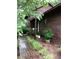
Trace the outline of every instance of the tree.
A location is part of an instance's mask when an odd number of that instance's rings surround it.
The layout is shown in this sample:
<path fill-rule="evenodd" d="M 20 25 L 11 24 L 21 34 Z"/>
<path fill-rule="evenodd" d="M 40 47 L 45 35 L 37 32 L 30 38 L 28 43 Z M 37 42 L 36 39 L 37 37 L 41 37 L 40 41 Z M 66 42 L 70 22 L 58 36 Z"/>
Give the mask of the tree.
<path fill-rule="evenodd" d="M 27 30 L 29 28 L 25 26 L 28 26 L 28 20 L 25 20 L 25 16 L 33 16 L 39 20 L 41 20 L 43 15 L 43 14 L 38 13 L 38 12 L 35 10 L 41 6 L 48 6 L 48 3 L 56 4 L 58 1 L 59 0 L 17 0 L 17 31 L 18 35 L 22 35 L 23 31 L 22 28 L 26 27 Z"/>

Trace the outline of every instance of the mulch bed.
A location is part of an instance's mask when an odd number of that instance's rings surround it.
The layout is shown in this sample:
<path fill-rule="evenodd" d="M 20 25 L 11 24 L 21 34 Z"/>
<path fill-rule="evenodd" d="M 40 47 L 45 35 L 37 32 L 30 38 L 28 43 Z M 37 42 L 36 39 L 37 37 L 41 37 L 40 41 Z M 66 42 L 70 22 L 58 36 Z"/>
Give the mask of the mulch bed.
<path fill-rule="evenodd" d="M 50 54 L 53 54 L 51 55 L 55 58 L 53 59 L 61 59 L 61 49 L 59 44 L 50 44 L 45 42 L 44 38 L 40 38 L 42 39 L 38 39 L 39 41 L 42 45 L 42 46 L 46 48 Z"/>

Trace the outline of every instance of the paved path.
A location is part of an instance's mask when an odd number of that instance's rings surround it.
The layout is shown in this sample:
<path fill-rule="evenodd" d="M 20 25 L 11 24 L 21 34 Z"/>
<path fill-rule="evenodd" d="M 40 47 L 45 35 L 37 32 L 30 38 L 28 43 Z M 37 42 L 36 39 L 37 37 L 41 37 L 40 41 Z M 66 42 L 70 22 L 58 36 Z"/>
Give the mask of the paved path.
<path fill-rule="evenodd" d="M 19 59 L 42 59 L 42 57 L 38 54 L 40 53 L 38 53 L 32 48 L 30 46 L 25 37 L 21 37 L 17 40 L 19 40 L 19 47 L 20 55 Z"/>
<path fill-rule="evenodd" d="M 20 59 L 26 59 L 27 55 L 27 53 L 26 53 L 28 50 L 28 45 L 26 41 L 25 37 L 20 37 L 19 39 L 18 37 L 19 43 L 19 49 L 20 55 Z"/>

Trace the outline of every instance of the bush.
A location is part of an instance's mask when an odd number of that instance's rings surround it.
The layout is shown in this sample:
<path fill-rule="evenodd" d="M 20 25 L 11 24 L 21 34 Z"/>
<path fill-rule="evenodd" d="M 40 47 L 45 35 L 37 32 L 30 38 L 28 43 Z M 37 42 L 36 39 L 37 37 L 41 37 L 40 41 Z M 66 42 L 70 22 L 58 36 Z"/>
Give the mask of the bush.
<path fill-rule="evenodd" d="M 43 36 L 44 36 L 46 40 L 48 40 L 52 38 L 54 34 L 51 28 L 45 28 L 43 31 Z"/>

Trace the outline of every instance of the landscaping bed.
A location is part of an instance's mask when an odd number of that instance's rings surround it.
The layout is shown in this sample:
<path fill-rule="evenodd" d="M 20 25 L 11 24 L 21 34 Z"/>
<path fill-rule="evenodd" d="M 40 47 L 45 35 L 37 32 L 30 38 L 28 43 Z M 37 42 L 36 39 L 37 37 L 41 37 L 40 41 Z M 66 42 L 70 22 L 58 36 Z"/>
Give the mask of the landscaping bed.
<path fill-rule="evenodd" d="M 32 57 L 32 59 L 38 59 L 36 58 L 41 59 L 60 59 L 61 57 L 60 51 L 58 47 L 57 47 L 53 45 L 45 43 L 47 42 L 37 41 L 39 40 L 32 37 L 28 36 L 27 38 L 28 42 L 29 45 L 30 43 L 30 48 L 28 54 L 30 54 L 30 57 Z"/>
<path fill-rule="evenodd" d="M 27 36 L 26 39 L 27 43 L 29 47 L 27 50 L 26 55 L 27 53 L 26 58 L 27 59 L 60 59 L 61 58 L 60 55 L 61 57 L 60 50 L 58 52 L 58 48 L 55 46 L 45 42 L 41 41 L 37 38 L 36 38 L 33 36 Z M 42 40 L 41 37 L 40 39 Z"/>
<path fill-rule="evenodd" d="M 35 39 L 30 37 L 27 37 L 27 39 L 32 49 L 36 52 L 38 52 L 36 53 L 44 59 L 54 59 L 53 55 L 50 53 L 49 52 L 46 48 L 42 46 L 42 44 Z M 33 55 L 33 54 L 32 53 L 32 55 Z"/>

